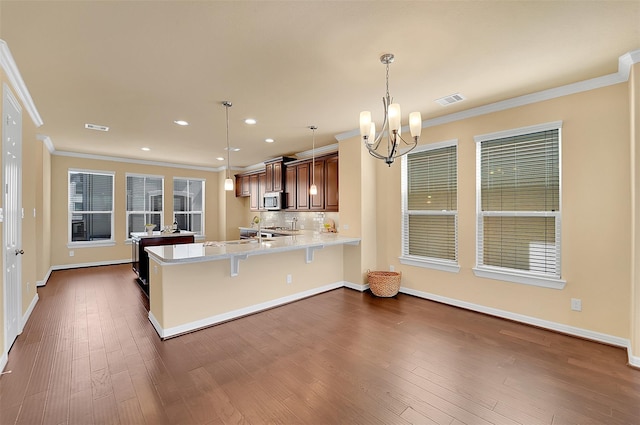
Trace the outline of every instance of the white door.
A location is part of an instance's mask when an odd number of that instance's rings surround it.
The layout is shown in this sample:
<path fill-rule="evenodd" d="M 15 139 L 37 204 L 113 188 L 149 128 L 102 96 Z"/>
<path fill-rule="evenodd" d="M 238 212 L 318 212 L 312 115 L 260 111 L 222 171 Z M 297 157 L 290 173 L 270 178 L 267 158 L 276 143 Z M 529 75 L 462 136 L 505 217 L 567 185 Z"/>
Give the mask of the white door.
<path fill-rule="evenodd" d="M 21 331 L 21 314 L 22 306 L 21 273 L 22 258 L 21 237 L 22 212 L 21 203 L 21 188 L 22 118 L 20 105 L 10 91 L 9 87 L 5 84 L 3 88 L 2 133 L 2 154 L 4 193 L 3 211 L 4 215 L 3 226 L 4 258 L 4 300 L 5 322 L 5 347 L 8 351 Z"/>

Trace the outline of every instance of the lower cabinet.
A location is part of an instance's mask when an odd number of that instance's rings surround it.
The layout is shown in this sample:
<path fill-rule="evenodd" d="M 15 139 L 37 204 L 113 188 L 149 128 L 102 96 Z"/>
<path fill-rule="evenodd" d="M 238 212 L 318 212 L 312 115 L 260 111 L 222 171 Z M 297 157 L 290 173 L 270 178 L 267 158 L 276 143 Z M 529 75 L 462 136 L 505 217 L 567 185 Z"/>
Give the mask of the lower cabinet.
<path fill-rule="evenodd" d="M 136 237 L 132 238 L 132 267 L 134 272 L 138 275 L 137 282 L 145 293 L 149 295 L 148 279 L 149 277 L 149 263 L 148 254 L 143 248 L 153 246 L 183 244 L 193 243 L 195 239 L 193 235 L 184 235 L 180 236 L 162 236 Z"/>

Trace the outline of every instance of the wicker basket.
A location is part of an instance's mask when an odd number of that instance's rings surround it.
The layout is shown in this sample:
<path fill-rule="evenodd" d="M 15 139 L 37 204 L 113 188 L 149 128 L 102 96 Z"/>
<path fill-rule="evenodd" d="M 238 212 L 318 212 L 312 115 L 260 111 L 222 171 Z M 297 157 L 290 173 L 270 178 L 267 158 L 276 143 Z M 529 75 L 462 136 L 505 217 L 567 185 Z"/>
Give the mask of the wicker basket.
<path fill-rule="evenodd" d="M 394 297 L 398 292 L 400 287 L 401 277 L 401 272 L 373 271 L 368 271 L 368 283 L 372 293 L 379 297 Z"/>

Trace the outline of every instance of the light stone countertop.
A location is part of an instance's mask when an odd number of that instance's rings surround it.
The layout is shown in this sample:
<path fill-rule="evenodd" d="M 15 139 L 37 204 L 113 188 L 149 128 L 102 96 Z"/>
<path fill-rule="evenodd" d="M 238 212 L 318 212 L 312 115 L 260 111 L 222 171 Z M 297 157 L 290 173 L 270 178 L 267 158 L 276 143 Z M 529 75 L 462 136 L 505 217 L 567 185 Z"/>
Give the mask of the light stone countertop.
<path fill-rule="evenodd" d="M 146 232 L 131 232 L 131 238 L 142 239 L 140 238 L 159 237 L 173 237 L 184 236 L 195 235 L 195 232 L 187 231 L 182 231 L 174 233 L 155 231 L 150 235 Z"/>
<path fill-rule="evenodd" d="M 261 242 L 257 239 L 246 239 L 235 241 L 197 243 L 149 247 L 145 248 L 150 257 L 162 264 L 178 264 L 229 259 L 232 261 L 232 276 L 237 275 L 237 269 L 238 261 L 246 259 L 250 256 L 261 255 L 300 250 L 306 250 L 307 263 L 313 261 L 313 251 L 329 246 L 349 244 L 356 245 L 360 243 L 360 238 L 341 236 L 335 233 L 306 233 L 295 236 L 285 236 L 270 238 L 262 238 Z"/>

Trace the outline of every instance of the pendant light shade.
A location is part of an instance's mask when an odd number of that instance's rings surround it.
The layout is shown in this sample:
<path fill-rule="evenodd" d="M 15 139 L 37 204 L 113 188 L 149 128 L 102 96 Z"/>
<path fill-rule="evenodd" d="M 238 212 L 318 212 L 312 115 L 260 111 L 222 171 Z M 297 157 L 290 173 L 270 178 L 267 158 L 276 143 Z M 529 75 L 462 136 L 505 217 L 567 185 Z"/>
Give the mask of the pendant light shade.
<path fill-rule="evenodd" d="M 318 128 L 315 126 L 310 126 L 309 128 L 311 129 L 313 133 L 312 142 L 312 167 L 311 171 L 312 177 L 312 183 L 309 190 L 309 194 L 312 195 L 317 195 L 318 193 L 317 187 L 315 184 L 315 130 Z"/>
<path fill-rule="evenodd" d="M 226 134 L 227 156 L 227 175 L 224 184 L 224 191 L 234 191 L 234 183 L 230 175 L 230 155 L 229 132 L 229 109 L 233 104 L 229 101 L 225 101 L 222 103 L 225 107 L 226 115 Z"/>

